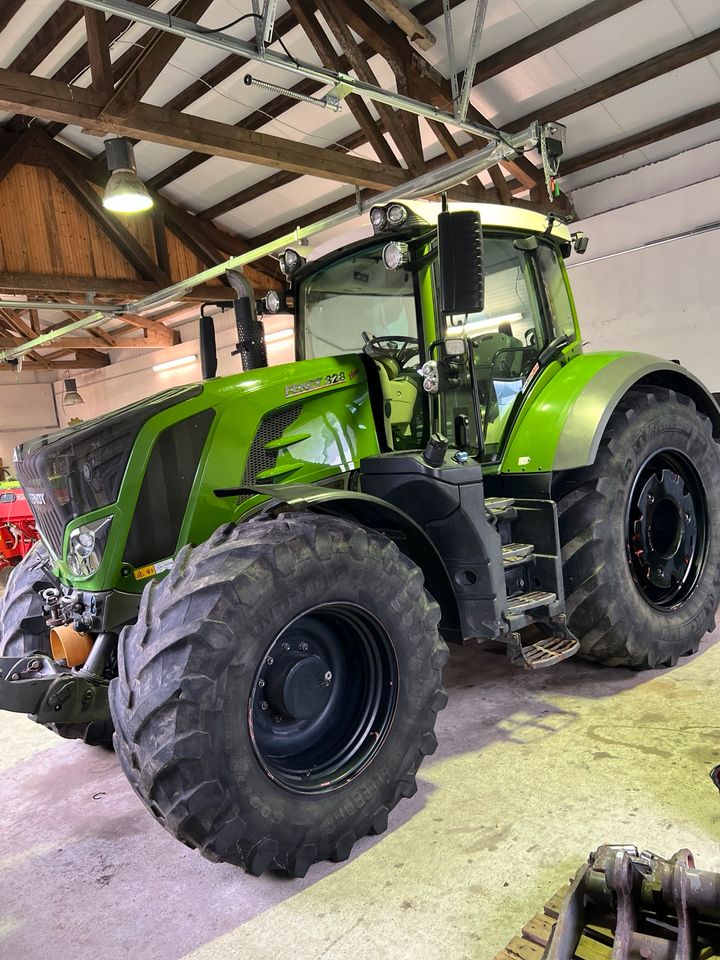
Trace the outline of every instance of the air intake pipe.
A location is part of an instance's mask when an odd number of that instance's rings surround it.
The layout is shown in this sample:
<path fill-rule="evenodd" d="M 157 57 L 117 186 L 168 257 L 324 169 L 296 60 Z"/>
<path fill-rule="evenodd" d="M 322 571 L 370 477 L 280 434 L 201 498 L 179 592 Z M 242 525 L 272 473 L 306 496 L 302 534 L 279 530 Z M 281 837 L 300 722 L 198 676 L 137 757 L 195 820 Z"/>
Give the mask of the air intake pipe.
<path fill-rule="evenodd" d="M 238 341 L 232 355 L 240 355 L 244 371 L 268 366 L 267 355 L 263 326 L 257 319 L 254 292 L 249 280 L 239 271 L 229 270 L 226 275 L 231 286 L 236 291 L 236 298 L 233 302 L 235 314 Z"/>

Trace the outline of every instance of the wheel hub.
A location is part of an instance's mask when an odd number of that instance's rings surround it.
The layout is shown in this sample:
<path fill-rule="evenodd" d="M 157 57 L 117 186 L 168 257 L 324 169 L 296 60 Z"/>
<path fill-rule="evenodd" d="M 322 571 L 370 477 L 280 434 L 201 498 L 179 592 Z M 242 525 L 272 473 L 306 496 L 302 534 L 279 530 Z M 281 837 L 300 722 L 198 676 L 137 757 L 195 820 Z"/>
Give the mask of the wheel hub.
<path fill-rule="evenodd" d="M 628 553 L 632 572 L 638 588 L 648 602 L 662 608 L 669 608 L 686 599 L 696 584 L 702 566 L 705 535 L 705 505 L 700 483 L 692 466 L 683 455 L 672 451 L 664 451 L 653 456 L 639 472 L 630 497 L 628 512 Z"/>
<path fill-rule="evenodd" d="M 248 704 L 251 738 L 257 758 L 270 777 L 291 791 L 303 793 L 325 792 L 348 782 L 367 764 L 381 746 L 392 722 L 398 690 L 396 658 L 390 637 L 377 619 L 362 607 L 346 603 L 317 605 L 291 622 L 267 648 L 257 668 Z"/>
<path fill-rule="evenodd" d="M 638 499 L 639 516 L 635 522 L 634 546 L 640 565 L 644 568 L 648 581 L 657 587 L 670 587 L 674 582 L 682 581 L 693 556 L 697 529 L 692 498 L 679 474 L 666 469 L 659 475 L 654 475 L 647 480 Z"/>
<path fill-rule="evenodd" d="M 296 720 L 306 720 L 322 712 L 328 704 L 331 694 L 332 673 L 321 657 L 296 651 L 289 651 L 282 654 L 269 669 L 266 681 L 267 691 L 267 701 L 276 714 L 284 718 Z"/>

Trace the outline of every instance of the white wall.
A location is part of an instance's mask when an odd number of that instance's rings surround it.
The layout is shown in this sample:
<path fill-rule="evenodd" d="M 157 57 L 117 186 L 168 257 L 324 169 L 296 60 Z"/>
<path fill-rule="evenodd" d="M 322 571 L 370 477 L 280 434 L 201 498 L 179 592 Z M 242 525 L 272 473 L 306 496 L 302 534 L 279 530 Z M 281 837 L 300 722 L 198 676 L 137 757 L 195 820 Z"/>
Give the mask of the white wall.
<path fill-rule="evenodd" d="M 711 154 L 716 162 L 710 168 L 715 175 L 720 170 L 718 143 L 578 191 L 573 195 L 578 211 L 586 216 L 574 226 L 590 236 L 590 247 L 585 257 L 574 257 L 568 264 L 587 350 L 619 349 L 644 351 L 679 361 L 706 383 L 711 390 L 720 392 L 720 177 L 715 176 L 700 182 L 692 182 Z M 677 237 L 700 228 L 706 229 L 698 235 Z"/>
<path fill-rule="evenodd" d="M 72 416 L 88 420 L 172 387 L 199 381 L 201 377 L 199 342 L 196 338 L 197 321 L 182 328 L 183 342 L 175 346 L 156 350 L 123 350 L 123 359 L 106 367 L 76 374 L 77 387 L 84 401 L 82 405 L 62 407 L 63 381 L 54 384 L 60 419 L 63 427 Z M 232 313 L 228 312 L 223 316 L 215 316 L 219 376 L 242 372 L 240 356 L 230 356 L 237 339 Z M 268 345 L 268 360 L 271 365 L 289 362 L 294 359 L 294 345 L 292 337 L 273 342 L 273 334 L 292 329 L 292 317 L 278 315 L 265 318 L 263 322 L 271 341 Z M 197 356 L 194 362 L 164 371 L 153 371 L 153 366 L 171 359 L 192 356 Z"/>
<path fill-rule="evenodd" d="M 29 373 L 22 373 L 19 377 L 12 373 L 4 373 L 0 373 L 0 456 L 5 466 L 12 470 L 12 450 L 17 443 L 58 428 L 58 423 L 53 396 L 53 384 L 49 382 L 39 382 L 40 377 Z"/>

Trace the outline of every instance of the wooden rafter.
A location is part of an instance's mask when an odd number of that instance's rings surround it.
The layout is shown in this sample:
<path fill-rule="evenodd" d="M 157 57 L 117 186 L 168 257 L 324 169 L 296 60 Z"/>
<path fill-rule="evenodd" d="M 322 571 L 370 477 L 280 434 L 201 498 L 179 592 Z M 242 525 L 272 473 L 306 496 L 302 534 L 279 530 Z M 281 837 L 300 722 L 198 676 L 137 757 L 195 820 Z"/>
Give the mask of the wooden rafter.
<path fill-rule="evenodd" d="M 353 70 L 361 81 L 378 86 L 379 82 L 366 57 L 360 50 L 346 22 L 346 12 L 342 0 L 314 0 L 318 8 Z M 400 114 L 384 104 L 376 103 L 376 109 L 390 135 L 396 144 L 403 158 L 411 170 L 419 171 L 422 161 L 422 154 L 418 155 L 416 142 L 409 134 Z"/>
<path fill-rule="evenodd" d="M 100 96 L 107 99 L 112 95 L 114 83 L 112 65 L 110 56 L 109 35 L 105 15 L 101 11 L 89 8 L 85 8 L 84 12 L 87 41 L 87 49 L 90 68 L 92 89 Z"/>
<path fill-rule="evenodd" d="M 341 69 L 339 58 L 317 20 L 310 0 L 289 0 L 290 6 L 309 39 L 324 66 L 337 71 Z M 355 95 L 351 95 L 346 98 L 346 102 L 367 139 L 371 144 L 379 161 L 393 165 L 400 166 L 392 149 L 379 129 L 373 116 L 362 98 Z M 246 120 L 244 126 L 248 125 Z"/>
<path fill-rule="evenodd" d="M 152 31 L 152 35 L 146 41 L 131 67 L 117 85 L 115 91 L 101 112 L 101 118 L 123 119 L 131 112 L 163 70 L 183 42 L 183 38 L 164 31 Z M 178 16 L 197 23 L 211 4 L 213 0 L 180 0 L 173 12 Z"/>
<path fill-rule="evenodd" d="M 406 177 L 402 170 L 387 165 L 260 133 L 244 131 L 240 128 L 193 115 L 175 113 L 149 104 L 139 103 L 127 119 L 112 124 L 112 131 L 145 140 L 263 165 L 293 170 L 323 178 L 365 186 L 385 188 L 400 185 Z M 91 90 L 63 85 L 53 81 L 0 68 L 0 105 L 6 109 L 19 110 L 47 119 L 79 124 L 91 129 L 98 129 L 102 104 Z"/>
<path fill-rule="evenodd" d="M 720 50 L 720 32 L 719 28 L 643 61 L 548 105 L 505 124 L 503 128 L 510 132 L 517 132 L 533 120 L 544 122 L 562 119 L 634 87 L 685 66 Z"/>
<path fill-rule="evenodd" d="M 43 296 L 47 294 L 85 294 L 90 290 L 96 294 L 123 301 L 137 299 L 150 295 L 159 289 L 156 282 L 121 278 L 102 278 L 61 274 L 38 274 L 14 271 L 0 271 L 0 292 L 12 294 L 37 294 Z M 220 299 L 232 299 L 234 294 L 230 286 L 203 284 L 188 292 L 182 299 L 187 301 L 198 302 Z"/>
<path fill-rule="evenodd" d="M 371 4 L 403 30 L 409 41 L 415 43 L 421 50 L 429 50 L 436 44 L 436 38 L 418 18 L 414 13 L 397 0 L 370 0 Z"/>
<path fill-rule="evenodd" d="M 720 119 L 720 103 L 715 103 L 656 125 L 565 161 L 562 166 L 562 175 L 566 176 L 636 150 Z"/>
<path fill-rule="evenodd" d="M 637 4 L 643 0 L 592 0 L 592 1 L 538 30 L 487 57 L 475 65 L 473 84 L 475 86 L 525 61 Z M 462 80 L 461 72 L 457 77 L 459 84 Z"/>

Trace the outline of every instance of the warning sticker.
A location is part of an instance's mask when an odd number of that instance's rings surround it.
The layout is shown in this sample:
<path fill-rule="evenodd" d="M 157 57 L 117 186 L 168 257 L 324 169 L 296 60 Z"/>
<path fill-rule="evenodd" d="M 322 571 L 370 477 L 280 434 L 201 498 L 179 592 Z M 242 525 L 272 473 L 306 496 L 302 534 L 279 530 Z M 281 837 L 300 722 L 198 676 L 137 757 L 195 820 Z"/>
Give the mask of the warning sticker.
<path fill-rule="evenodd" d="M 171 569 L 174 562 L 174 558 L 169 558 L 150 565 L 135 569 L 134 574 L 134 578 L 138 581 L 148 578 Z"/>

